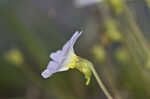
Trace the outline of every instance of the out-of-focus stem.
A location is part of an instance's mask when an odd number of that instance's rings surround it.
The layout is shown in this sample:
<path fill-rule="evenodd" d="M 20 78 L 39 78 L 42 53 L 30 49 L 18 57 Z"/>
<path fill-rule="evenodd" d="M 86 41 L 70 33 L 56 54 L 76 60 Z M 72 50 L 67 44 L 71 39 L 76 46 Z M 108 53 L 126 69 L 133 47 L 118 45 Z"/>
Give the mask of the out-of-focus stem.
<path fill-rule="evenodd" d="M 149 8 L 150 8 L 150 0 L 145 0 L 146 3 Z"/>
<path fill-rule="evenodd" d="M 93 73 L 95 78 L 96 78 L 97 83 L 98 81 L 99 86 L 102 90 L 108 99 L 113 99 L 113 98 L 107 89 L 98 75 L 94 67 L 92 66 L 91 65 L 91 69 Z"/>
<path fill-rule="evenodd" d="M 129 21 L 131 28 L 132 26 L 133 32 L 132 31 L 133 35 L 134 35 L 141 46 L 142 49 L 143 47 L 143 51 L 144 50 L 146 55 L 149 55 L 149 48 L 147 44 L 147 42 L 144 37 L 141 33 L 141 32 L 138 28 L 134 21 L 132 20 L 134 20 L 132 15 L 127 7 L 126 8 L 126 12 L 129 17 L 128 16 L 128 20 L 129 18 L 128 23 Z"/>

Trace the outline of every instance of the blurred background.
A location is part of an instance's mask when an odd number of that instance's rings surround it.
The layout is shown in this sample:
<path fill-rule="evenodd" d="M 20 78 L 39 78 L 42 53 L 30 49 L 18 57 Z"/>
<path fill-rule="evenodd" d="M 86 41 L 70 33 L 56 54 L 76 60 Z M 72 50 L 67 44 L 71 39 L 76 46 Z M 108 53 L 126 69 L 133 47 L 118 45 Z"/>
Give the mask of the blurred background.
<path fill-rule="evenodd" d="M 71 70 L 54 74 L 53 76 L 47 79 L 43 79 L 41 76 L 41 72 L 45 69 L 49 61 L 50 61 L 49 54 L 61 48 L 66 41 L 69 40 L 72 35 L 76 30 L 80 30 L 84 31 L 83 34 L 77 42 L 75 46 L 75 50 L 76 54 L 91 61 L 96 69 L 100 77 L 109 91 L 115 99 L 150 99 L 150 53 L 149 49 L 150 35 L 150 0 L 0 0 L 0 99 L 107 99 L 95 80 L 94 76 L 92 76 L 92 80 L 88 86 L 85 85 L 84 75 L 76 70 Z"/>

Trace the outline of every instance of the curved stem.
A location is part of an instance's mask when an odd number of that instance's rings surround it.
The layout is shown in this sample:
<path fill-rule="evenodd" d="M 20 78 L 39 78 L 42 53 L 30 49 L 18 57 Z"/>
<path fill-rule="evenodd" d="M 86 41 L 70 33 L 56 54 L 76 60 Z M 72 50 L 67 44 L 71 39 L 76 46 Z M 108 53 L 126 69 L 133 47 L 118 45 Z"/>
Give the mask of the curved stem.
<path fill-rule="evenodd" d="M 92 66 L 91 65 L 91 69 L 99 85 L 99 86 L 102 90 L 108 99 L 113 99 L 113 98 L 106 88 L 102 81 L 99 77 L 94 67 Z"/>

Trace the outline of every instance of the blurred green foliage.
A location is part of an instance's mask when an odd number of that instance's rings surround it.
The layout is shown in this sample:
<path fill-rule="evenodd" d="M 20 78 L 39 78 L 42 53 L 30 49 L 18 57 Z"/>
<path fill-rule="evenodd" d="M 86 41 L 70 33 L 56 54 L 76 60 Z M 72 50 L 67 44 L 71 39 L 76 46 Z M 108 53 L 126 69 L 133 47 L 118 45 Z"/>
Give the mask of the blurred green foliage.
<path fill-rule="evenodd" d="M 15 49 L 12 49 L 4 54 L 4 58 L 9 62 L 15 65 L 19 65 L 19 66 L 24 63 L 23 55 L 22 54 L 19 50 L 14 48 Z"/>

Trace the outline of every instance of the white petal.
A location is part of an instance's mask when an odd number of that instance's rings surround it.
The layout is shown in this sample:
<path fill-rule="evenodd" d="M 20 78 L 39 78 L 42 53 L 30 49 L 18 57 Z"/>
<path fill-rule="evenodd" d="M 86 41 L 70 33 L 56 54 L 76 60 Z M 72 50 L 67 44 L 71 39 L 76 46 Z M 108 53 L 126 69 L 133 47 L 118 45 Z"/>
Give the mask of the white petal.
<path fill-rule="evenodd" d="M 41 73 L 41 74 L 43 78 L 47 78 L 51 76 L 53 74 L 47 69 L 45 70 L 43 70 L 45 71 Z"/>
<path fill-rule="evenodd" d="M 80 32 L 76 31 L 73 35 L 69 41 L 67 41 L 67 43 L 63 46 L 62 50 L 59 50 L 55 52 L 50 54 L 50 58 L 53 59 L 53 60 L 58 62 L 61 63 L 65 58 L 69 52 L 70 50 L 74 51 L 73 48 L 74 45 L 76 41 L 82 33 L 83 32 Z"/>
<path fill-rule="evenodd" d="M 62 50 L 64 54 L 65 55 L 70 49 L 73 50 L 73 47 L 76 41 L 82 33 L 83 32 L 76 31 L 68 42 L 63 46 Z"/>
<path fill-rule="evenodd" d="M 62 66 L 58 71 L 60 72 L 65 71 L 67 71 L 69 68 L 66 66 Z"/>
<path fill-rule="evenodd" d="M 54 53 L 51 53 L 50 56 L 50 58 L 57 62 L 61 63 L 65 57 L 66 56 L 64 56 L 62 51 L 59 50 Z"/>

